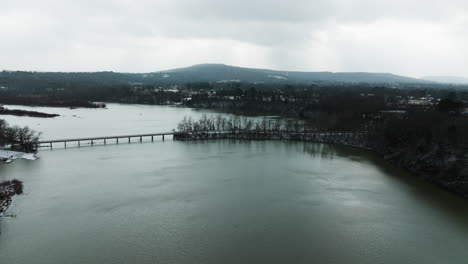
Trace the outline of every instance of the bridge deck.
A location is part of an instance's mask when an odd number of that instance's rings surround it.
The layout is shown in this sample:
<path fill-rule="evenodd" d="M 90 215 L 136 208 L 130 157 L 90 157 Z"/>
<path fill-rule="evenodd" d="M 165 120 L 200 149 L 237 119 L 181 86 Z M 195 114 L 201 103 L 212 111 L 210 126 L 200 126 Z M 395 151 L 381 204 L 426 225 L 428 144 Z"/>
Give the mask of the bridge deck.
<path fill-rule="evenodd" d="M 67 148 L 67 142 L 76 142 L 79 148 L 82 141 L 86 142 L 87 140 L 92 145 L 96 144 L 95 140 L 96 141 L 103 141 L 104 145 L 106 145 L 108 140 L 115 140 L 118 145 L 119 143 L 119 139 L 128 139 L 128 143 L 131 143 L 131 138 L 138 138 L 141 143 L 143 138 L 151 137 L 151 141 L 154 141 L 154 137 L 161 136 L 163 141 L 165 136 L 173 136 L 181 134 L 185 134 L 180 132 L 161 132 L 159 133 L 136 134 L 128 135 L 121 135 L 109 136 L 95 137 L 73 138 L 64 139 L 42 140 L 37 143 L 37 148 L 46 147 L 53 148 L 53 143 L 63 143 L 65 148 Z M 361 132 L 351 132 L 339 131 L 329 132 L 319 131 L 315 131 L 293 132 L 289 131 L 285 133 L 291 135 L 297 134 L 318 135 L 340 135 L 342 136 L 354 134 L 358 134 Z M 227 131 L 203 131 L 201 132 L 193 132 L 196 134 L 204 134 L 228 134 L 233 132 Z M 281 134 L 286 132 L 285 131 L 276 131 Z M 258 131 L 254 133 L 258 133 L 262 134 L 263 133 Z M 272 134 L 272 132 L 269 132 L 265 134 Z"/>
<path fill-rule="evenodd" d="M 143 137 L 160 136 L 173 135 L 177 133 L 173 132 L 165 132 L 163 133 L 158 133 L 142 134 L 124 135 L 110 136 L 96 137 L 76 138 L 63 139 L 45 140 L 39 141 L 38 144 L 63 143 L 68 142 L 87 141 L 96 140 L 119 139 L 124 138 L 136 138 Z"/>

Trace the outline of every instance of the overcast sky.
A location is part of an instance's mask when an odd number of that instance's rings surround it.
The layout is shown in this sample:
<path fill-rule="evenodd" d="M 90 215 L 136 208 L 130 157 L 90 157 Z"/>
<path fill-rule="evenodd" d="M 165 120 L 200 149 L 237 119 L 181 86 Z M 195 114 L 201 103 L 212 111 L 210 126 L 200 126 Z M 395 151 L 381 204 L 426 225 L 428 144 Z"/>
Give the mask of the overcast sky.
<path fill-rule="evenodd" d="M 130 72 L 149 72 L 204 63 L 222 63 L 239 66 L 308 71 L 354 71 L 389 72 L 416 77 L 428 75 L 456 75 L 468 77 L 468 0 L 234 0 L 10 0 L 0 0 L 0 68 L 10 70 L 73 71 L 99 71 L 108 70 Z"/>

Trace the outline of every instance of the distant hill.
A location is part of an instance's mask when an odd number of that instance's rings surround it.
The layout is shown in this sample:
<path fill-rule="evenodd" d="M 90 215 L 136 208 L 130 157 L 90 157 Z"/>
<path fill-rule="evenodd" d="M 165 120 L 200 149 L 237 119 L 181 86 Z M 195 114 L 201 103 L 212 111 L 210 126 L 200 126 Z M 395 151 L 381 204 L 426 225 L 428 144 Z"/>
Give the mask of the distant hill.
<path fill-rule="evenodd" d="M 280 82 L 287 83 L 333 82 L 345 82 L 388 83 L 427 83 L 424 80 L 386 73 L 347 72 L 307 72 L 285 71 L 280 71 L 265 69 L 258 69 L 237 67 L 220 64 L 202 64 L 189 67 L 170 70 L 159 72 L 161 78 L 169 80 L 189 82 L 192 81 L 215 82 L 230 82 L 234 81 L 253 82 L 276 83 Z"/>
<path fill-rule="evenodd" d="M 430 76 L 426 77 L 423 77 L 422 79 L 435 82 L 451 84 L 468 84 L 468 78 L 455 76 Z"/>
<path fill-rule="evenodd" d="M 133 85 L 176 84 L 195 82 L 239 82 L 289 84 L 328 83 L 369 83 L 388 84 L 392 85 L 396 83 L 405 84 L 432 84 L 429 81 L 386 73 L 346 72 L 310 72 L 280 71 L 265 69 L 257 69 L 237 67 L 220 64 L 202 64 L 189 67 L 149 73 L 127 73 L 105 72 L 38 72 L 16 71 L 0 71 L 0 91 L 11 88 L 29 91 L 49 89 L 73 89 L 78 90 L 93 89 L 97 87 L 133 84 Z"/>

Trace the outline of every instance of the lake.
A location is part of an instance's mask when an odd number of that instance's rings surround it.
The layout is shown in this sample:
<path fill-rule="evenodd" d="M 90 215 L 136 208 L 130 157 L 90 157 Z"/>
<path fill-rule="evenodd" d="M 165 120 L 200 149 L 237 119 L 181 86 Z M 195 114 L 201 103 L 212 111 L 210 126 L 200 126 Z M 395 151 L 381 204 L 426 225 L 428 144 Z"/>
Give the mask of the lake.
<path fill-rule="evenodd" d="M 12 116 L 0 116 L 0 118 L 8 121 L 11 125 L 28 126 L 34 130 L 42 132 L 42 139 L 82 138 L 86 137 L 116 135 L 141 134 L 150 133 L 169 132 L 177 128 L 177 124 L 186 116 L 190 116 L 195 119 L 200 118 L 203 114 L 212 115 L 218 114 L 214 111 L 208 110 L 199 110 L 187 108 L 170 106 L 155 106 L 141 105 L 119 104 L 107 104 L 107 109 L 93 109 L 81 108 L 75 109 L 51 107 L 34 107 L 10 105 L 6 106 L 9 109 L 16 109 L 58 114 L 61 116 L 54 118 L 39 118 Z"/>
<path fill-rule="evenodd" d="M 334 145 L 275 141 L 231 141 L 227 140 L 191 142 L 163 141 L 63 149 L 41 150 L 37 161 L 18 160 L 9 165 L 0 164 L 0 180 L 18 178 L 25 184 L 25 195 L 15 197 L 7 217 L 0 219 L 0 263 L 283 263 L 465 263 L 468 258 L 468 202 L 390 166 L 366 151 Z M 109 104 L 109 109 L 69 109 L 21 107 L 21 109 L 58 113 L 64 116 L 53 119 L 43 119 L 23 117 L 4 117 L 10 124 L 27 125 L 44 132 L 44 139 L 171 131 L 185 115 L 197 116 L 214 112 L 172 107 Z"/>

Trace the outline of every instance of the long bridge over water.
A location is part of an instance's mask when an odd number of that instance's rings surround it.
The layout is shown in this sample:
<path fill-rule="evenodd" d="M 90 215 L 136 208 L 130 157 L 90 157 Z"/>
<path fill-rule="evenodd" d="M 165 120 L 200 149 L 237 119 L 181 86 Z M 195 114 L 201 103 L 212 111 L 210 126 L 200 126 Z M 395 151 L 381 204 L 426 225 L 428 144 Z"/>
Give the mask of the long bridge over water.
<path fill-rule="evenodd" d="M 136 139 L 140 142 L 142 142 L 144 138 L 150 138 L 153 142 L 155 137 L 162 137 L 163 142 L 165 140 L 165 136 L 173 136 L 177 132 L 165 132 L 161 133 L 139 134 L 128 135 L 96 137 L 76 138 L 45 140 L 39 141 L 37 144 L 37 148 L 46 147 L 53 148 L 54 144 L 63 144 L 64 147 L 67 148 L 67 143 L 76 143 L 79 148 L 82 143 L 86 143 L 92 146 L 97 143 L 101 143 L 105 145 L 108 143 L 112 143 L 119 144 L 119 142 L 126 142 L 130 143 Z"/>
<path fill-rule="evenodd" d="M 312 131 L 295 132 L 289 131 L 271 131 L 267 132 L 251 131 L 236 132 L 228 131 L 209 131 L 187 132 L 170 132 L 126 135 L 78 138 L 59 139 L 49 140 L 42 140 L 37 143 L 36 148 L 41 148 L 45 147 L 53 149 L 54 144 L 59 144 L 66 148 L 67 148 L 67 143 L 76 143 L 72 145 L 79 147 L 83 144 L 90 145 L 101 144 L 106 145 L 109 143 L 113 143 L 117 144 L 122 143 L 130 143 L 136 139 L 136 141 L 143 142 L 144 138 L 151 139 L 152 143 L 156 137 L 161 137 L 164 142 L 166 136 L 172 136 L 173 139 L 189 140 L 200 139 L 219 139 L 223 138 L 252 139 L 301 139 L 307 141 L 314 140 L 312 141 L 327 142 L 349 141 L 351 137 L 361 136 L 367 134 L 364 132 L 350 132 Z"/>

